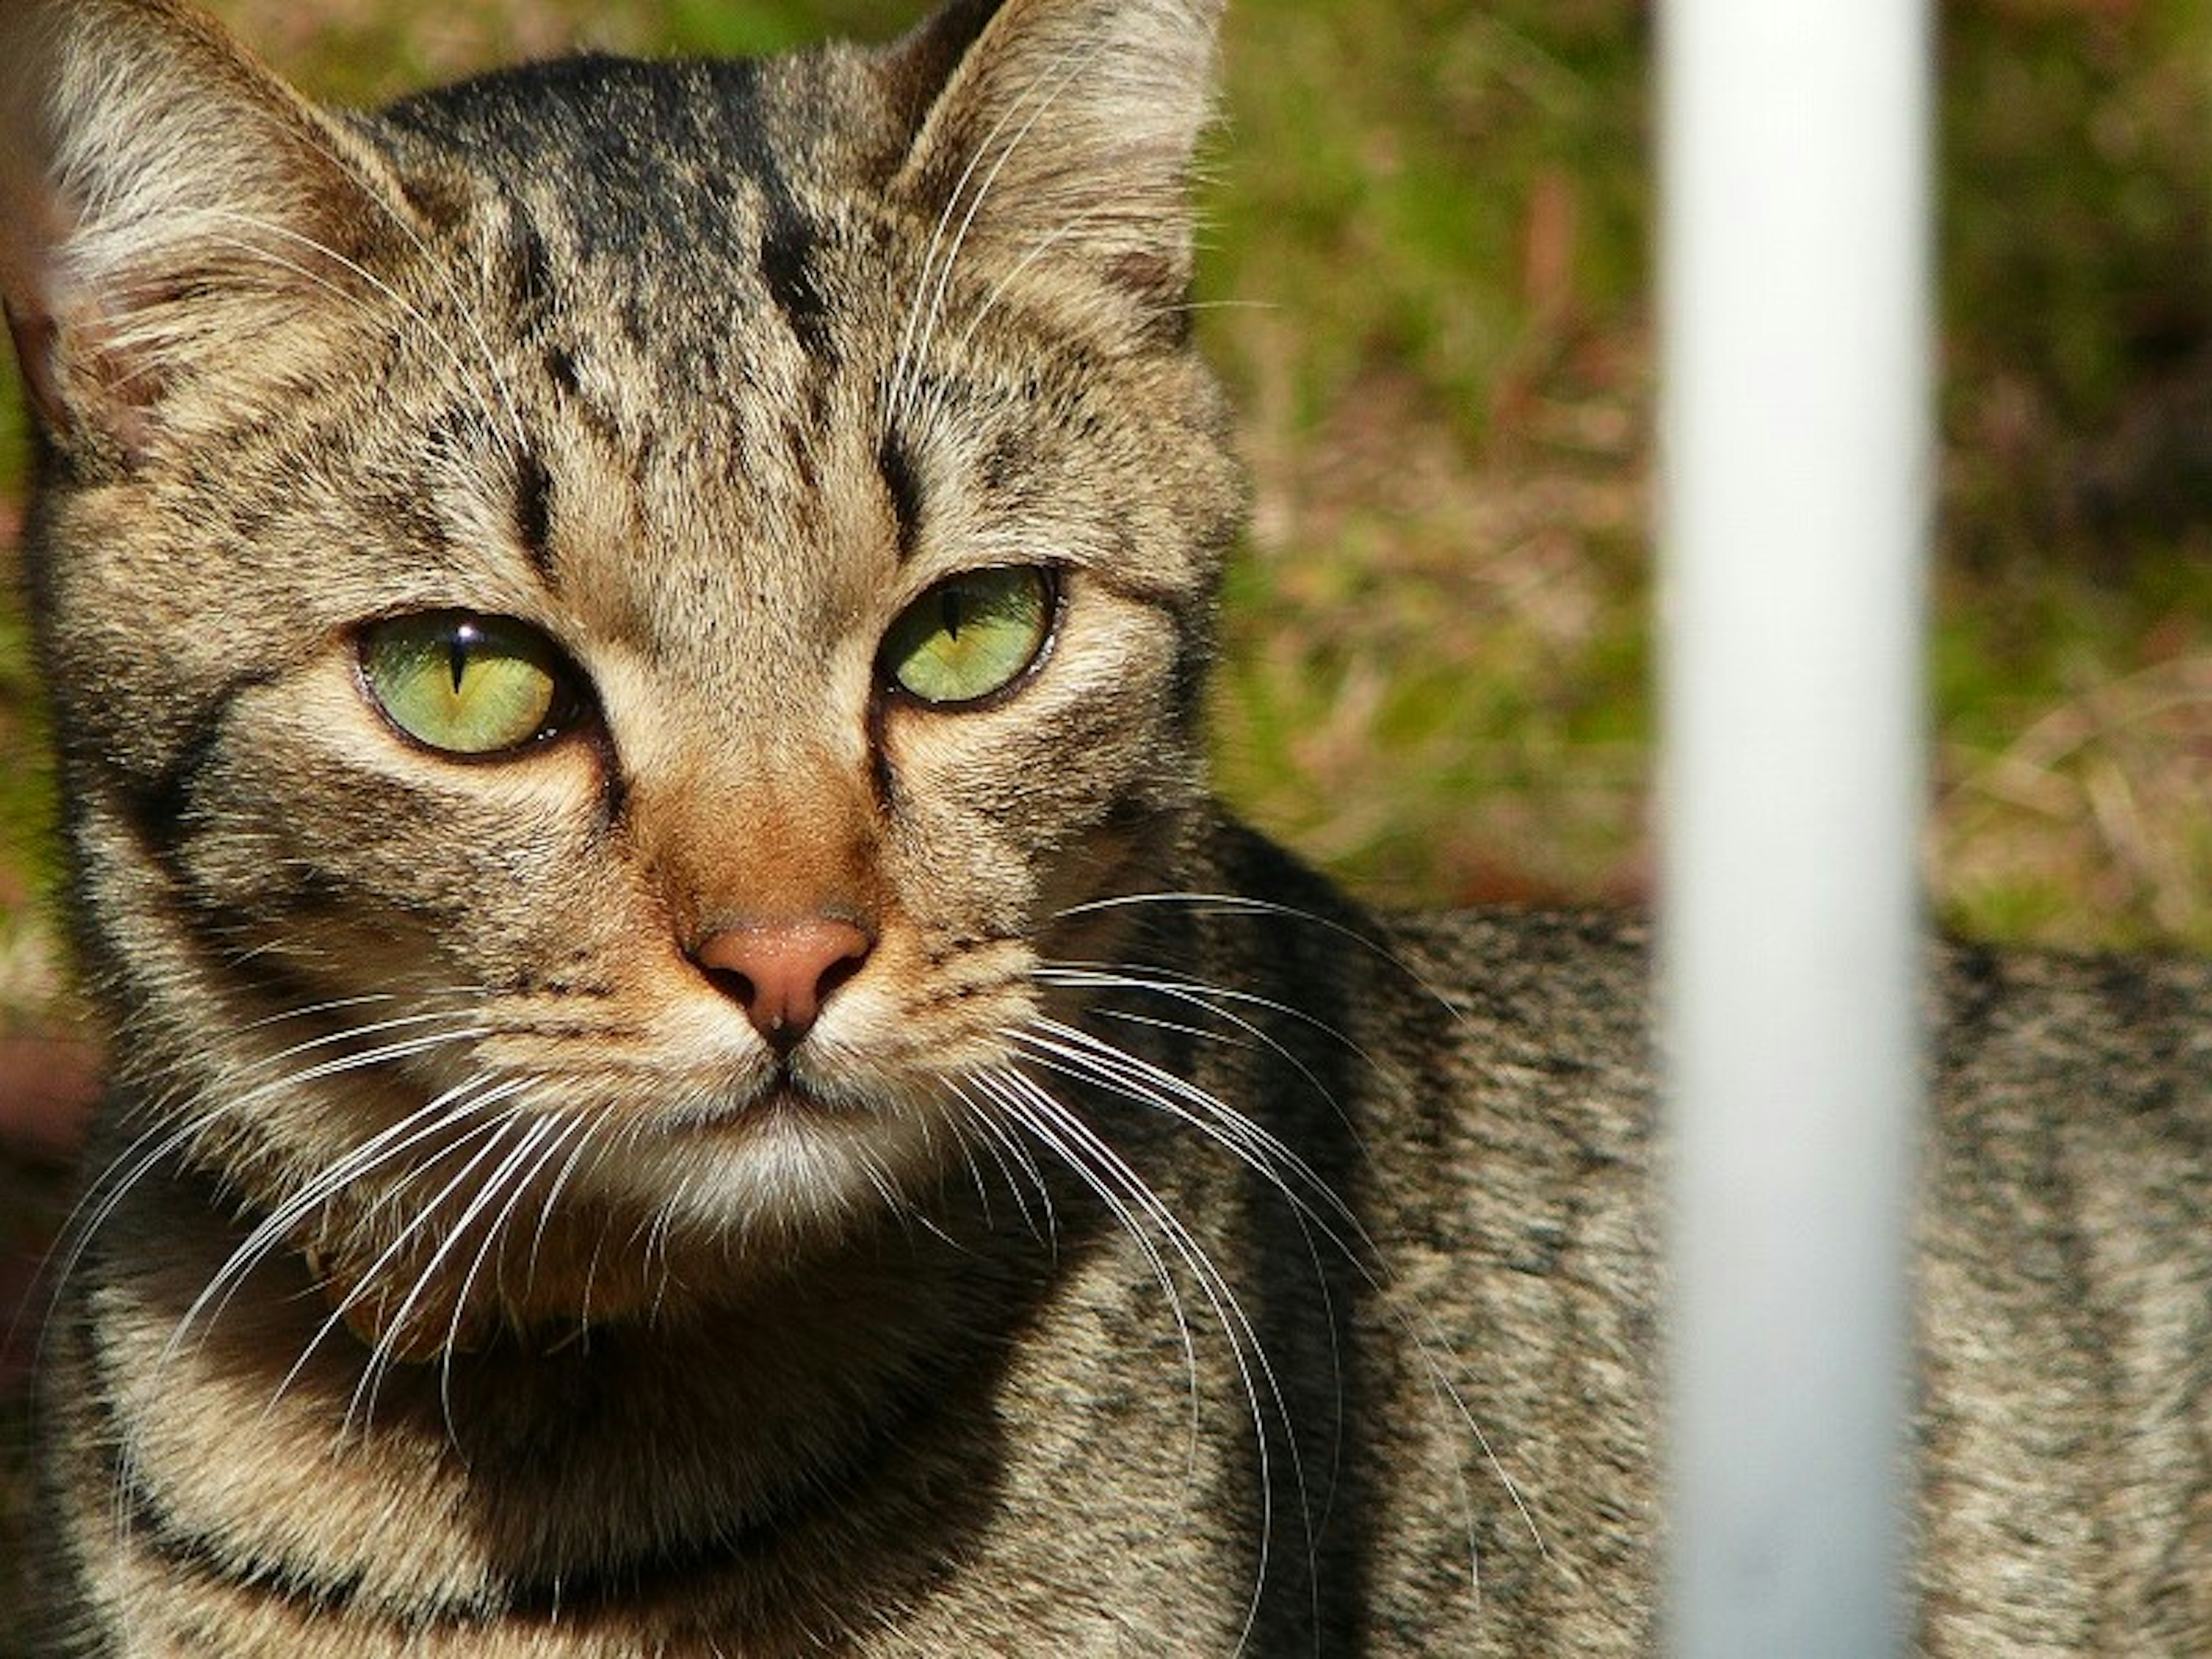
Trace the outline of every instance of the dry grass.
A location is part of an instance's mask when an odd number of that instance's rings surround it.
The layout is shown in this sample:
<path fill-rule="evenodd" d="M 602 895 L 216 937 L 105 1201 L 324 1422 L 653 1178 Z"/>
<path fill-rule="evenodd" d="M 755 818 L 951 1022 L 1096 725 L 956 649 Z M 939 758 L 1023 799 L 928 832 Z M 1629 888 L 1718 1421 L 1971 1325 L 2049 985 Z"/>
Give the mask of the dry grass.
<path fill-rule="evenodd" d="M 2157 665 L 2050 706 L 2002 748 L 1988 750 L 1955 741 L 1945 746 L 1946 776 L 1930 832 L 1929 861 L 1947 884 L 1950 902 L 2050 942 L 2087 948 L 2119 943 L 2203 943 L 2212 932 L 2212 657 L 2197 654 Z"/>

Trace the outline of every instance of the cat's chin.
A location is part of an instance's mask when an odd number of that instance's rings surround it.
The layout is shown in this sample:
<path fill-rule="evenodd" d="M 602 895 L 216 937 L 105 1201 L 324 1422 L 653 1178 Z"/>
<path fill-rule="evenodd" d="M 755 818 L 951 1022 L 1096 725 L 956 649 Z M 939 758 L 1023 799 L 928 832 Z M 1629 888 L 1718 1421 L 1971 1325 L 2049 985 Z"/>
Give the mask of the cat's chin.
<path fill-rule="evenodd" d="M 779 1073 L 763 1085 L 751 1090 L 688 1103 L 668 1109 L 653 1126 L 659 1133 L 679 1135 L 696 1133 L 741 1139 L 799 1132 L 802 1126 L 835 1116 L 853 1116 L 856 1109 L 851 1103 L 841 1103 L 836 1093 L 811 1081 Z"/>
<path fill-rule="evenodd" d="M 637 1133 L 613 1139 L 575 1171 L 575 1194 L 588 1201 L 631 1212 L 672 1243 L 708 1246 L 723 1260 L 750 1251 L 770 1261 L 847 1240 L 913 1204 L 968 1156 L 940 1101 L 932 1096 L 846 1098 L 836 1091 L 786 1075 L 761 1089 L 685 1102 L 655 1114 Z"/>

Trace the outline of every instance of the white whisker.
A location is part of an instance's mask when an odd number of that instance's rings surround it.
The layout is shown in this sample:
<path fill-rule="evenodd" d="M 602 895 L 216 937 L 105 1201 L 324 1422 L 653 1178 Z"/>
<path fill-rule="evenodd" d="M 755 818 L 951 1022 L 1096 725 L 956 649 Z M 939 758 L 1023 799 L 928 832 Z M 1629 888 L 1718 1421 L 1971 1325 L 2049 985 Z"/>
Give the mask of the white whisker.
<path fill-rule="evenodd" d="M 1256 1623 L 1264 1592 L 1265 1563 L 1272 1551 L 1275 1514 L 1272 1458 L 1263 1421 L 1267 1403 L 1282 1427 L 1310 1553 L 1312 1519 L 1303 1459 L 1279 1380 L 1240 1299 L 1210 1255 L 1142 1177 L 1107 1143 L 1027 1074 L 1011 1070 L 994 1074 L 1026 1108 L 1018 1119 L 1034 1133 L 1052 1134 L 1049 1141 L 1066 1160 L 1071 1152 L 1081 1154 L 1072 1164 L 1079 1171 L 1113 1182 L 1162 1236 L 1192 1273 L 1201 1294 L 1229 1340 L 1229 1352 L 1243 1390 L 1253 1428 L 1261 1514 L 1260 1571 L 1255 1577 L 1237 1650 L 1243 1651 Z"/>
<path fill-rule="evenodd" d="M 1011 1122 L 1026 1131 L 1076 1174 L 1103 1203 L 1140 1253 L 1166 1300 L 1184 1357 L 1190 1412 L 1188 1462 L 1194 1470 L 1201 1431 L 1200 1378 L 1195 1340 L 1180 1291 L 1169 1266 L 1125 1197 L 1103 1181 L 1053 1126 L 1060 1115 L 1056 1107 L 1041 1116 L 1034 1097 L 1042 1092 L 1012 1069 L 975 1075 L 969 1081 L 1006 1114 Z"/>
<path fill-rule="evenodd" d="M 411 1307 L 413 1297 L 437 1273 L 447 1251 L 463 1236 L 484 1202 L 513 1175 L 512 1189 L 484 1228 L 483 1237 L 460 1281 L 447 1329 L 440 1369 L 440 1402 L 450 1439 L 458 1446 L 459 1438 L 453 1414 L 452 1388 L 453 1359 L 477 1279 L 533 1181 L 561 1154 L 563 1140 L 586 1129 L 588 1119 L 547 1114 L 524 1138 L 514 1152 L 489 1178 L 478 1197 L 451 1227 L 429 1262 L 418 1273 L 416 1285 L 398 1317 L 402 1324 Z M 538 1145 L 550 1136 L 550 1143 L 540 1152 Z"/>
<path fill-rule="evenodd" d="M 365 1426 L 372 1420 L 382 1379 L 398 1358 L 393 1346 L 404 1334 L 422 1293 L 446 1254 L 495 1188 L 497 1180 L 514 1164 L 513 1149 L 501 1155 L 492 1181 L 479 1182 L 457 1222 L 441 1230 L 428 1262 L 418 1271 L 396 1310 L 380 1309 L 377 1335 L 340 1424 L 339 1437 L 348 1434 L 357 1413 Z M 349 1288 L 301 1357 L 302 1360 L 363 1294 L 382 1296 L 371 1288 L 384 1267 L 417 1229 L 431 1225 L 446 1200 L 473 1177 L 478 1166 L 498 1152 L 508 1133 L 529 1120 L 511 1110 L 503 1110 L 489 1127 L 489 1139 L 438 1194 L 418 1211 L 362 1279 Z"/>
<path fill-rule="evenodd" d="M 465 1182 L 489 1150 L 495 1149 L 514 1121 L 502 1114 L 465 1129 L 452 1143 L 418 1167 L 425 1174 L 476 1140 L 488 1136 L 491 1139 L 436 1195 L 418 1208 L 397 1235 L 345 1291 L 274 1390 L 264 1411 L 272 1413 L 318 1348 L 351 1310 L 359 1305 L 375 1281 L 416 1233 L 430 1221 L 439 1206 Z M 508 1082 L 494 1091 L 497 1098 L 503 1098 L 524 1086 L 520 1082 Z M 477 1102 L 478 1109 L 496 1103 L 495 1098 Z M 351 1425 L 350 1409 L 340 1433 Z"/>
<path fill-rule="evenodd" d="M 1050 1192 L 1042 1173 L 1019 1139 L 1010 1133 L 987 1109 L 976 1103 L 957 1079 L 947 1079 L 945 1085 L 947 1091 L 963 1109 L 964 1121 L 974 1127 L 982 1138 L 982 1145 L 1000 1170 L 1030 1233 L 1058 1257 L 1058 1224 Z M 1042 1225 L 1031 1206 L 1021 1178 L 1014 1173 L 1017 1164 L 1036 1194 L 1043 1213 Z"/>
<path fill-rule="evenodd" d="M 1060 1021 L 1037 1020 L 1031 1027 L 1003 1034 L 1037 1064 L 1168 1115 L 1230 1152 L 1280 1191 L 1303 1230 L 1310 1224 L 1329 1243 L 1366 1287 L 1377 1293 L 1418 1357 L 1431 1396 L 1463 1425 L 1542 1556 L 1550 1559 L 1550 1549 L 1517 1484 L 1499 1458 L 1440 1357 L 1452 1350 L 1431 1322 L 1390 1295 L 1384 1257 L 1348 1203 L 1285 1143 L 1206 1091 L 1092 1034 Z M 1234 1012 L 1232 1004 L 1291 1020 L 1322 1032 L 1371 1066 L 1375 1063 L 1351 1039 L 1303 1011 L 1247 994 L 1207 986 L 1181 973 L 1085 964 L 1060 964 L 1035 969 L 1039 981 L 1084 990 L 1116 990 L 1154 995 L 1180 1006 L 1200 1007 L 1250 1037 L 1297 1070 L 1326 1100 L 1330 1097 L 1310 1070 L 1263 1029 Z M 1167 894 L 1099 901 L 1062 914 L 1137 903 L 1186 904 L 1316 925 L 1358 942 L 1420 985 L 1458 1018 L 1457 1011 L 1387 946 L 1329 919 L 1271 902 L 1214 894 Z M 1457 1478 L 1468 1542 L 1470 1578 L 1480 1595 L 1472 1498 L 1462 1471 Z M 1127 1018 L 1125 1011 L 1092 1005 L 1095 1018 Z"/>
<path fill-rule="evenodd" d="M 233 1293 L 259 1261 L 284 1244 L 295 1228 L 351 1184 L 424 1142 L 447 1133 L 499 1096 L 479 1079 L 446 1092 L 407 1115 L 301 1184 L 259 1221 L 185 1310 L 171 1335 L 161 1359 L 166 1363 L 195 1322 L 219 1318 Z M 489 1092 L 475 1099 L 466 1097 L 480 1088 Z"/>
<path fill-rule="evenodd" d="M 118 1152 L 88 1187 L 63 1224 L 62 1235 L 70 1241 L 54 1277 L 58 1287 L 74 1275 L 93 1241 L 147 1174 L 169 1162 L 225 1119 L 237 1118 L 271 1096 L 340 1072 L 384 1063 L 483 1035 L 482 1029 L 473 1027 L 400 1043 L 378 1046 L 346 1058 L 266 1081 L 174 1123 L 162 1105 L 150 1111 L 155 1121 Z M 353 1039 L 368 1031 L 395 1029 L 417 1022 L 411 1019 L 387 1022 L 313 1039 L 256 1063 L 259 1069 L 317 1048 Z M 422 1015 L 422 1019 L 452 1017 Z"/>

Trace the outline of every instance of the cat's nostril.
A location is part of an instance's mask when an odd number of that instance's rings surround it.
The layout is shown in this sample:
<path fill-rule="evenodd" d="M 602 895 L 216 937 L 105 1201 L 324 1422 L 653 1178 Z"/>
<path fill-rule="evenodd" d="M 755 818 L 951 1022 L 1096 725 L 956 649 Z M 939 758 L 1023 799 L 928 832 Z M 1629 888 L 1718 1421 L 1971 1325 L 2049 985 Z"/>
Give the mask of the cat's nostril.
<path fill-rule="evenodd" d="M 742 1006 L 757 1031 L 780 1053 L 788 1053 L 814 1025 L 829 995 L 859 971 L 873 947 L 873 938 L 860 926 L 842 919 L 818 916 L 788 921 L 738 924 L 708 936 L 691 954 L 708 979 Z"/>

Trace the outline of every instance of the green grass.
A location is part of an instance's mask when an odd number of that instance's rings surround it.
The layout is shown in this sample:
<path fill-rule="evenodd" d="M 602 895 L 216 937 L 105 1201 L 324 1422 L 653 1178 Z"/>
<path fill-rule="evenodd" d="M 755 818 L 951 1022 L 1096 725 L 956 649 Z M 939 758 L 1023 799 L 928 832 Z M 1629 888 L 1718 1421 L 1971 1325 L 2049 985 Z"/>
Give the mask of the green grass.
<path fill-rule="evenodd" d="M 1227 120 L 1209 155 L 1201 333 L 1242 408 L 1255 525 L 1231 583 L 1218 701 L 1219 777 L 1238 805 L 1365 890 L 1397 900 L 1449 901 L 1492 895 L 1632 898 L 1648 886 L 1650 417 L 1647 5 L 1612 0 L 1236 0 L 1228 42 Z M 1932 675 L 1938 748 L 1929 884 L 1947 921 L 1998 938 L 2212 947 L 2212 0 L 1972 0 L 1945 9 L 1943 504 Z M 836 29 L 882 35 L 920 10 L 858 0 L 234 0 L 222 9 L 286 69 L 323 94 L 362 100 L 573 40 L 626 50 L 763 51 Z M 41 813 L 19 623 L 0 612 L 0 830 L 21 867 Z"/>

